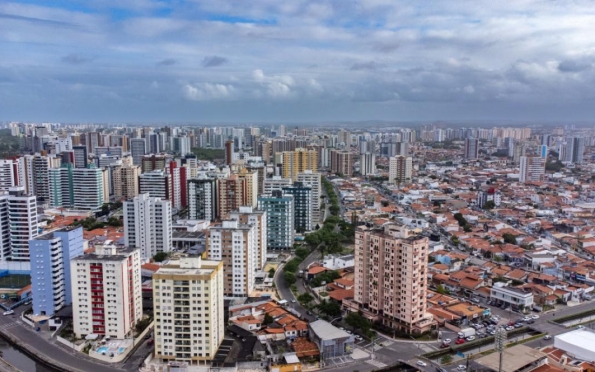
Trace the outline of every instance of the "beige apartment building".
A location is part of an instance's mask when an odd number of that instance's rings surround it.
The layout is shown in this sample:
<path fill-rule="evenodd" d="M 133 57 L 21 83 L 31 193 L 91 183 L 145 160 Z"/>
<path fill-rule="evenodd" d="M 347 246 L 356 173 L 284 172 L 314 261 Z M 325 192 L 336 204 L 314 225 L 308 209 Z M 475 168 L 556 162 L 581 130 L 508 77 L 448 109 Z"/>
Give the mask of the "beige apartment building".
<path fill-rule="evenodd" d="M 223 262 L 218 261 L 209 261 L 198 258 L 182 258 L 178 261 L 170 261 L 153 274 L 153 293 L 155 358 L 170 362 L 177 361 L 192 365 L 206 365 L 214 358 L 224 336 Z"/>
<path fill-rule="evenodd" d="M 293 151 L 285 151 L 282 153 L 283 169 L 283 178 L 290 178 L 295 182 L 297 179 L 297 175 L 307 170 L 310 170 L 314 172 L 318 172 L 318 154 L 317 150 L 311 150 L 303 148 L 298 148 Z"/>
<path fill-rule="evenodd" d="M 237 174 L 238 177 L 245 180 L 246 188 L 246 204 L 244 205 L 250 206 L 255 208 L 257 207 L 258 189 L 258 171 L 250 171 L 243 167 Z"/>
<path fill-rule="evenodd" d="M 383 324 L 400 332 L 411 333 L 420 333 L 430 330 L 434 323 L 432 315 L 426 312 L 427 306 L 426 302 L 427 260 L 429 242 L 427 238 L 420 235 L 416 235 L 406 227 L 394 224 L 390 224 L 383 229 L 378 229 L 361 226 L 356 229 L 355 241 L 355 292 L 354 301 L 345 305 L 350 310 L 362 311 L 365 316 L 374 321 L 382 321 Z"/>
<path fill-rule="evenodd" d="M 255 249 L 256 255 L 256 261 L 259 269 L 263 269 L 266 263 L 267 241 L 267 216 L 266 212 L 249 206 L 242 206 L 236 211 L 232 211 L 230 214 L 230 220 L 236 220 L 241 224 L 246 224 L 253 225 L 257 231 L 255 231 L 257 248 Z"/>
<path fill-rule="evenodd" d="M 244 178 L 240 178 L 237 174 L 233 174 L 226 178 L 217 180 L 218 200 L 218 208 L 217 217 L 225 220 L 231 211 L 239 209 L 239 207 L 247 205 L 247 192 L 246 181 Z"/>
<path fill-rule="evenodd" d="M 114 198 L 117 200 L 126 200 L 134 197 L 138 195 L 139 185 L 140 167 L 132 165 L 124 165 L 113 169 Z"/>

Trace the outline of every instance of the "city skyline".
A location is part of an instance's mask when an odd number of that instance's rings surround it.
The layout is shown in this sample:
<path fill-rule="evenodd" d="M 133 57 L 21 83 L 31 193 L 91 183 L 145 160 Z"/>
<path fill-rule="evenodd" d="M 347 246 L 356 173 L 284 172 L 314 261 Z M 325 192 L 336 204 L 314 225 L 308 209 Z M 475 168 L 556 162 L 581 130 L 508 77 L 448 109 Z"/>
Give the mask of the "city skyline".
<path fill-rule="evenodd" d="M 385 1 L 273 3 L 266 1 L 241 2 L 225 1 L 196 3 L 140 0 L 123 4 L 118 2 L 42 1 L 10 1 L 0 5 L 0 49 L 3 57 L 0 66 L 0 120 L 88 122 L 323 122 L 380 120 L 391 121 L 586 121 L 592 116 L 593 44 L 589 36 L 595 16 L 595 5 L 584 1 L 565 3 L 526 1 L 515 3 L 515 7 L 485 1 L 423 4 Z"/>

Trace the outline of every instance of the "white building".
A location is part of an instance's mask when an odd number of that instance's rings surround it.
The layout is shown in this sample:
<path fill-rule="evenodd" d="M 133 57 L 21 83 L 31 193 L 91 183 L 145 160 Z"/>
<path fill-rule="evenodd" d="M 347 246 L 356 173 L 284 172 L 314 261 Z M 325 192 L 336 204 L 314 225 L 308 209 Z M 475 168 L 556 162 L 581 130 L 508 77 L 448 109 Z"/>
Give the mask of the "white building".
<path fill-rule="evenodd" d="M 154 256 L 157 252 L 170 252 L 172 245 L 172 228 L 171 205 L 169 201 L 151 197 L 145 193 L 123 203 L 124 221 L 125 245 L 140 248 L 142 259 L 147 260 Z"/>
<path fill-rule="evenodd" d="M 5 260 L 9 258 L 16 261 L 29 261 L 29 240 L 33 239 L 38 236 L 37 204 L 35 195 L 26 195 L 23 187 L 10 187 L 7 193 L 0 193 L 0 260 Z"/>
<path fill-rule="evenodd" d="M 97 211 L 101 209 L 104 203 L 109 200 L 109 187 L 107 187 L 107 174 L 104 169 L 96 168 L 93 164 L 88 168 L 73 168 L 71 164 L 65 164 L 58 168 L 53 168 L 49 169 L 49 189 L 50 205 L 54 207 L 62 207 L 83 210 Z"/>
<path fill-rule="evenodd" d="M 153 299 L 155 326 L 154 330 L 155 350 L 155 358 L 170 361 L 178 361 L 190 364 L 204 364 L 213 359 L 224 337 L 224 301 L 223 262 L 201 260 L 199 256 L 198 258 L 183 258 L 178 261 L 169 261 L 167 265 L 161 268 L 153 274 Z"/>
<path fill-rule="evenodd" d="M 363 176 L 374 174 L 376 173 L 375 156 L 375 154 L 371 153 L 362 153 L 360 156 L 360 160 L 359 164 L 360 168 L 360 174 Z"/>
<path fill-rule="evenodd" d="M 504 286 L 500 283 L 495 283 L 492 288 L 490 296 L 492 300 L 497 300 L 504 303 L 514 307 L 525 308 L 531 308 L 534 302 L 534 297 L 532 292 L 528 291 L 524 291 L 516 288 Z"/>
<path fill-rule="evenodd" d="M 117 339 L 123 339 L 132 335 L 135 326 L 142 317 L 142 299 L 140 250 L 133 248 L 118 249 L 107 240 L 104 246 L 96 246 L 95 253 L 78 256 L 71 260 L 71 285 L 73 300 L 73 326 L 75 334 L 79 339 L 91 334 L 103 335 Z"/>
<path fill-rule="evenodd" d="M 350 267 L 354 267 L 355 263 L 355 257 L 352 253 L 351 255 L 326 255 L 323 261 L 323 267 L 333 270 L 337 270 Z"/>
<path fill-rule="evenodd" d="M 311 187 L 312 191 L 312 226 L 314 227 L 321 222 L 321 211 L 320 207 L 321 203 L 321 188 L 322 184 L 321 179 L 321 174 L 317 172 L 312 172 L 311 170 L 307 170 L 304 172 L 298 174 L 297 179 L 298 182 L 302 182 L 303 184 Z"/>
<path fill-rule="evenodd" d="M 207 239 L 207 246 L 208 258 L 211 260 L 223 261 L 224 267 L 224 295 L 231 297 L 248 297 L 253 290 L 255 285 L 255 274 L 260 268 L 258 261 L 258 252 L 256 230 L 255 226 L 248 224 L 242 224 L 235 220 L 223 220 L 220 225 L 213 226 L 208 230 Z"/>
<path fill-rule="evenodd" d="M 240 224 L 246 224 L 253 225 L 256 229 L 255 234 L 256 238 L 257 250 L 256 248 L 257 257 L 256 261 L 259 269 L 263 269 L 266 263 L 267 241 L 267 216 L 265 211 L 257 210 L 249 206 L 242 206 L 236 211 L 232 211 L 230 214 L 230 219 L 239 221 Z"/>
<path fill-rule="evenodd" d="M 6 159 L 0 159 L 0 191 L 6 191 L 10 188 L 18 185 L 18 170 L 17 164 L 14 160 Z"/>
<path fill-rule="evenodd" d="M 289 186 L 293 184 L 292 178 L 283 178 L 280 176 L 273 176 L 272 178 L 268 178 L 264 180 L 263 187 L 263 194 L 269 195 L 275 190 L 282 190 L 283 187 Z"/>
<path fill-rule="evenodd" d="M 394 156 L 389 159 L 389 175 L 388 184 L 394 184 L 396 183 L 401 184 L 405 184 L 410 182 L 412 177 L 412 158 L 403 156 Z"/>
<path fill-rule="evenodd" d="M 164 170 L 155 170 L 143 173 L 139 177 L 139 194 L 149 193 L 151 197 L 156 197 L 165 200 L 170 200 L 173 198 L 172 191 L 172 178 L 170 174 Z"/>

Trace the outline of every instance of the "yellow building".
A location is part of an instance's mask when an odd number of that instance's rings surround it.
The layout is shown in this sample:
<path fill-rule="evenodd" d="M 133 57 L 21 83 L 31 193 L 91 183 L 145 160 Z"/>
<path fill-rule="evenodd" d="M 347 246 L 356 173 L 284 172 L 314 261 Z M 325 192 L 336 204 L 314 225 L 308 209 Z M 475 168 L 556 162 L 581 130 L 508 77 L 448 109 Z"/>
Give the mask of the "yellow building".
<path fill-rule="evenodd" d="M 297 181 L 297 175 L 307 170 L 314 172 L 318 172 L 318 152 L 315 150 L 310 150 L 303 148 L 298 148 L 294 151 L 285 151 L 282 153 L 283 163 L 283 178 L 290 178 L 294 181 Z"/>

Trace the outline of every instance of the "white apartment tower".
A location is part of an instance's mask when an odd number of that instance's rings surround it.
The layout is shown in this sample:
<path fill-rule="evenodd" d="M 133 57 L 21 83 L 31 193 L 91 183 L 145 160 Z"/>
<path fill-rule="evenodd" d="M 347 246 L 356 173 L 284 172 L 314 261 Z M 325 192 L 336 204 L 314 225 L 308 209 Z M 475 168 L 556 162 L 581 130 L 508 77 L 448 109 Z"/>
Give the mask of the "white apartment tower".
<path fill-rule="evenodd" d="M 172 228 L 171 205 L 169 201 L 151 197 L 147 194 L 141 194 L 136 197 L 123 203 L 124 219 L 125 245 L 132 247 L 140 248 L 142 260 L 147 260 L 154 256 L 157 252 L 169 252 L 172 245 Z"/>
<path fill-rule="evenodd" d="M 224 292 L 225 296 L 234 297 L 247 297 L 253 291 L 255 283 L 255 274 L 259 268 L 256 230 L 255 226 L 248 224 L 242 224 L 235 220 L 224 220 L 218 225 L 213 226 L 208 230 L 207 237 L 207 249 L 209 260 L 223 261 L 224 271 Z"/>
<path fill-rule="evenodd" d="M 240 224 L 246 224 L 253 225 L 256 229 L 255 233 L 257 246 L 256 253 L 257 257 L 256 260 L 258 269 L 260 270 L 265 267 L 266 262 L 267 240 L 267 216 L 265 211 L 257 210 L 249 206 L 242 206 L 236 211 L 232 211 L 230 214 L 230 219 L 239 221 Z"/>
<path fill-rule="evenodd" d="M 535 156 L 520 156 L 520 164 L 519 181 L 523 183 L 528 182 L 536 182 L 543 181 L 545 176 L 545 172 L 546 158 Z"/>
<path fill-rule="evenodd" d="M 321 188 L 322 182 L 320 173 L 308 170 L 297 175 L 297 181 L 303 184 L 311 187 L 312 203 L 312 226 L 316 226 L 320 222 L 321 216 L 321 212 L 320 208 L 321 202 L 320 195 L 321 197 Z"/>
<path fill-rule="evenodd" d="M 95 253 L 83 255 L 74 258 L 70 261 L 71 269 L 71 287 L 73 299 L 73 326 L 75 335 L 79 338 L 83 338 L 87 335 L 96 334 L 118 339 L 123 339 L 132 335 L 135 326 L 142 317 L 142 305 L 141 266 L 140 251 L 135 248 L 126 248 L 118 249 L 107 240 L 103 246 L 96 246 Z"/>
<path fill-rule="evenodd" d="M 197 365 L 205 364 L 213 359 L 224 337 L 224 304 L 223 263 L 219 261 L 208 261 L 198 258 L 182 258 L 178 261 L 171 261 L 153 274 L 153 293 L 155 356 L 158 359 L 183 362 L 192 365 Z"/>
<path fill-rule="evenodd" d="M 410 182 L 412 177 L 412 158 L 403 156 L 394 156 L 389 159 L 389 175 L 388 184 L 405 184 Z"/>
<path fill-rule="evenodd" d="M 26 195 L 24 187 L 10 187 L 7 192 L 0 193 L 0 260 L 4 260 L 11 259 L 17 261 L 29 261 L 29 240 L 36 238 L 38 235 L 37 204 L 35 195 Z"/>

